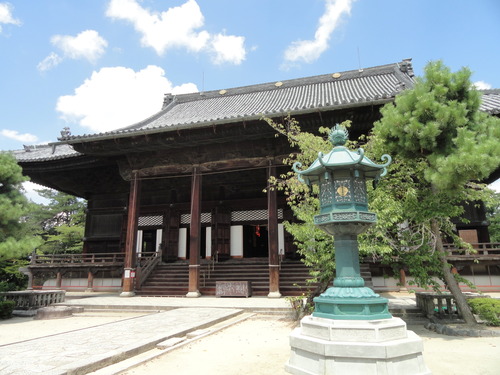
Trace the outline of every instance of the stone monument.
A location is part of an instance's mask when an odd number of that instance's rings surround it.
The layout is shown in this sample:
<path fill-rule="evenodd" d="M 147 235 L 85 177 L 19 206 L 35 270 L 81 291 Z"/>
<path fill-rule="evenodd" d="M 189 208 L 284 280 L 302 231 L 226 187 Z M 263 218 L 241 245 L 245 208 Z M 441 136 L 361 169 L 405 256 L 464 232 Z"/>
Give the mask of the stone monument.
<path fill-rule="evenodd" d="M 302 165 L 297 162 L 293 167 L 300 181 L 310 185 L 319 185 L 320 213 L 314 217 L 314 223 L 324 231 L 334 236 L 336 269 L 336 276 L 332 286 L 314 300 L 315 308 L 311 316 L 304 316 L 299 327 L 290 334 L 291 356 L 286 366 L 286 372 L 298 375 L 334 374 L 341 375 L 393 374 L 397 375 L 430 374 L 423 360 L 422 352 L 423 348 L 422 341 L 414 332 L 407 330 L 405 321 L 391 316 L 388 310 L 388 301 L 365 286 L 360 273 L 358 242 L 357 237 L 376 221 L 376 214 L 368 211 L 366 184 L 367 179 L 377 181 L 387 173 L 386 168 L 391 162 L 390 156 L 383 154 L 382 159 L 386 164 L 377 165 L 364 155 L 363 148 L 354 153 L 344 146 L 348 138 L 348 131 L 342 126 L 337 125 L 331 130 L 329 139 L 334 147 L 327 155 L 319 153 L 318 157 L 306 170 L 301 170 Z"/>

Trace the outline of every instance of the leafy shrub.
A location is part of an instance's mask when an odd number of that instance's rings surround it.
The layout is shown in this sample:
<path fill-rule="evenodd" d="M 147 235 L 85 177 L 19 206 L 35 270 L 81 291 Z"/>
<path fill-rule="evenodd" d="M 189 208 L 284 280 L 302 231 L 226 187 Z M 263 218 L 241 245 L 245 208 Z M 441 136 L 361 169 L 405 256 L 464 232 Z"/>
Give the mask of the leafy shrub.
<path fill-rule="evenodd" d="M 8 319 L 12 317 L 12 313 L 15 307 L 15 302 L 13 301 L 0 301 L 0 319 Z"/>
<path fill-rule="evenodd" d="M 480 318 L 486 321 L 488 325 L 495 326 L 500 326 L 500 300 L 489 298 L 477 298 L 468 300 L 468 302 L 472 309 L 473 313 L 478 314 Z"/>

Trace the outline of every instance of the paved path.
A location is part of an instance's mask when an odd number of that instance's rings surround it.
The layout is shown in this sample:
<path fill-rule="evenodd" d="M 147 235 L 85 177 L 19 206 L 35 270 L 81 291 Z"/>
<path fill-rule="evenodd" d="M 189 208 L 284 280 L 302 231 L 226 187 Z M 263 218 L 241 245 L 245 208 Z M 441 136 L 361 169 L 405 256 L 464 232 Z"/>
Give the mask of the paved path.
<path fill-rule="evenodd" d="M 191 308 L 233 308 L 260 313 L 267 312 L 285 313 L 291 310 L 290 303 L 284 298 L 250 297 L 252 298 L 218 298 L 211 296 L 203 296 L 199 298 L 153 297 L 145 297 L 141 296 L 131 297 L 121 297 L 117 294 L 95 293 L 67 293 L 67 301 L 58 305 L 75 306 L 79 306 L 84 307 L 86 311 L 94 309 L 140 310 L 145 311 L 158 310 L 158 311 L 178 308 L 182 307 Z M 389 304 L 389 308 L 409 308 L 416 307 L 415 299 L 415 295 L 407 293 L 381 293 L 381 296 L 388 298 Z M 78 298 L 79 297 L 89 297 L 87 298 Z M 78 299 L 69 299 L 73 297 Z"/>
<path fill-rule="evenodd" d="M 227 308 L 223 309 L 211 308 L 179 308 L 174 310 L 166 311 L 98 326 L 12 344 L 0 346 L 0 375 L 42 374 L 47 375 L 72 374 L 84 374 L 154 347 L 158 343 L 172 337 L 183 336 L 187 333 L 211 325 L 239 314 L 242 310 Z"/>

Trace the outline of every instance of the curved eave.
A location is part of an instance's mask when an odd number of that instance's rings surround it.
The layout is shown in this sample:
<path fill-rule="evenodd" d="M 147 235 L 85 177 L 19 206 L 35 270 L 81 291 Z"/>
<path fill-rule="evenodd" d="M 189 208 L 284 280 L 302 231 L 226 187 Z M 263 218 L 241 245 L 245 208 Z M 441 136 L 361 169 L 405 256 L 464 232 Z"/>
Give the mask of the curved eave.
<path fill-rule="evenodd" d="M 85 155 L 74 150 L 70 145 L 62 144 L 48 144 L 50 145 L 26 146 L 24 150 L 9 151 L 16 159 L 20 163 L 32 163 L 43 162 L 58 161 L 68 159 L 77 158 Z"/>
<path fill-rule="evenodd" d="M 212 119 L 205 121 L 193 122 L 176 124 L 145 129 L 136 129 L 88 135 L 76 136 L 57 142 L 52 143 L 49 145 L 68 144 L 75 144 L 130 137 L 170 132 L 176 132 L 180 130 L 191 129 L 195 129 L 233 123 L 255 121 L 263 119 L 265 117 L 274 118 L 279 117 L 302 115 L 345 109 L 368 106 L 375 106 L 384 104 L 393 101 L 394 97 L 389 97 L 367 101 L 360 101 L 327 106 L 321 106 L 310 108 L 304 108 L 270 112 L 256 113 L 245 116 L 237 116 Z"/>

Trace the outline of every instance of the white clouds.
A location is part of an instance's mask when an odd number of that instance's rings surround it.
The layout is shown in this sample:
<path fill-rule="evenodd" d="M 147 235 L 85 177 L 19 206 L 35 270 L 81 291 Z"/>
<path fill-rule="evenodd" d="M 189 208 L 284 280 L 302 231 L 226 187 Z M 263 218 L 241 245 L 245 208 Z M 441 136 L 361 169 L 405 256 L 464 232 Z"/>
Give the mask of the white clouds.
<path fill-rule="evenodd" d="M 206 51 L 213 55 L 213 63 L 218 64 L 226 63 L 239 64 L 246 58 L 246 51 L 244 45 L 245 38 L 240 36 L 227 36 L 219 34 L 213 35 L 204 30 L 198 31 L 204 24 L 204 17 L 199 6 L 195 0 L 189 0 L 181 6 L 171 8 L 163 12 L 157 12 L 141 7 L 136 0 L 111 0 L 105 15 L 111 18 L 128 21 L 141 35 L 141 42 L 143 46 L 153 48 L 158 55 L 163 55 L 170 48 L 185 48 L 190 51 L 195 52 Z"/>
<path fill-rule="evenodd" d="M 143 120 L 161 109 L 161 99 L 165 93 L 170 92 L 176 94 L 198 91 L 196 85 L 190 83 L 175 87 L 165 76 L 164 70 L 157 66 L 149 66 L 137 72 L 129 68 L 121 67 L 103 68 L 96 72 L 80 86 L 75 89 L 74 95 L 63 96 L 58 99 L 56 110 L 61 113 L 61 117 L 68 121 L 77 122 L 81 125 L 95 132 L 102 132 L 117 129 Z"/>
<path fill-rule="evenodd" d="M 94 30 L 86 30 L 81 32 L 75 37 L 67 35 L 56 35 L 51 38 L 51 43 L 62 51 L 65 57 L 72 59 L 85 59 L 94 64 L 105 52 L 108 43 Z"/>
<path fill-rule="evenodd" d="M 212 49 L 215 54 L 213 61 L 216 64 L 221 64 L 225 62 L 229 62 L 238 65 L 242 62 L 245 58 L 246 53 L 244 45 L 244 37 L 233 36 L 229 36 L 218 34 L 213 37 L 212 42 Z"/>
<path fill-rule="evenodd" d="M 30 200 L 36 203 L 41 204 L 48 204 L 49 200 L 39 195 L 36 190 L 48 189 L 47 187 L 28 181 L 22 184 L 24 191 L 24 195 Z"/>
<path fill-rule="evenodd" d="M 66 58 L 71 59 L 84 59 L 94 64 L 104 53 L 108 44 L 106 40 L 100 36 L 98 32 L 94 30 L 85 30 L 75 36 L 65 35 L 56 35 L 51 38 L 51 43 L 61 51 L 63 57 L 53 52 L 38 64 L 37 68 L 41 71 L 46 71 L 56 66 Z"/>
<path fill-rule="evenodd" d="M 321 17 L 313 40 L 301 40 L 293 42 L 287 49 L 285 52 L 285 61 L 293 63 L 298 62 L 312 63 L 320 57 L 323 52 L 327 50 L 330 37 L 333 32 L 338 26 L 342 15 L 346 12 L 349 16 L 352 4 L 356 0 L 326 0 L 326 7 L 325 12 Z"/>
<path fill-rule="evenodd" d="M 58 65 L 58 64 L 62 62 L 63 59 L 57 54 L 53 52 L 43 60 L 37 65 L 37 69 L 40 71 L 46 71 L 51 69 Z"/>
<path fill-rule="evenodd" d="M 32 134 L 28 133 L 21 134 L 17 131 L 13 130 L 3 129 L 0 132 L 1 135 L 7 138 L 16 140 L 21 142 L 28 143 L 33 143 L 38 141 L 38 137 Z"/>
<path fill-rule="evenodd" d="M 477 88 L 475 89 L 481 90 L 485 90 L 492 89 L 492 85 L 486 82 L 482 81 L 477 81 L 472 84 Z"/>
<path fill-rule="evenodd" d="M 19 26 L 21 24 L 20 20 L 17 19 L 13 17 L 11 4 L 7 3 L 0 3 L 0 32 L 2 32 L 2 24 L 11 24 Z"/>

